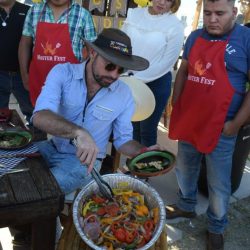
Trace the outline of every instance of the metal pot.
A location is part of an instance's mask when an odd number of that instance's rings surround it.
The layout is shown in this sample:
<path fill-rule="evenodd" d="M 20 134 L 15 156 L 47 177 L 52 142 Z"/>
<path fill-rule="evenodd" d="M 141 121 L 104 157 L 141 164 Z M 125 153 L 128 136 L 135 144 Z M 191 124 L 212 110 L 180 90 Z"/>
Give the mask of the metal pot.
<path fill-rule="evenodd" d="M 159 237 L 165 225 L 165 220 L 166 216 L 165 211 L 165 207 L 163 201 L 160 197 L 156 190 L 150 186 L 146 183 L 140 180 L 133 177 L 122 174 L 109 174 L 102 177 L 113 188 L 118 188 L 131 189 L 140 193 L 144 195 L 147 206 L 151 209 L 155 207 L 159 207 L 160 217 L 159 222 L 156 228 L 152 238 L 148 243 L 138 250 L 146 250 L 153 246 Z M 87 245 L 96 250 L 102 250 L 106 248 L 100 247 L 94 244 L 85 234 L 80 224 L 79 220 L 81 216 L 82 208 L 84 201 L 90 196 L 95 193 L 98 193 L 98 187 L 95 181 L 91 181 L 87 186 L 83 188 L 77 196 L 74 202 L 73 207 L 73 220 L 77 231 L 82 239 Z"/>

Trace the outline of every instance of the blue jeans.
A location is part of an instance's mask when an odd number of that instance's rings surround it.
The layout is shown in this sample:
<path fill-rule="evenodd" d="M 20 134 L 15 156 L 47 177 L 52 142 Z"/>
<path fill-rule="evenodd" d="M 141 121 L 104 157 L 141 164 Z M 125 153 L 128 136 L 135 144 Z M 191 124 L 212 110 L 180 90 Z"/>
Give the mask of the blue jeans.
<path fill-rule="evenodd" d="M 154 95 L 156 103 L 155 109 L 154 111 L 149 118 L 139 122 L 133 122 L 133 139 L 146 146 L 150 146 L 156 144 L 157 142 L 157 130 L 158 124 L 160 120 L 164 109 L 166 105 L 171 92 L 171 86 L 172 76 L 171 72 L 168 72 L 168 73 L 157 79 L 151 82 L 147 83 L 147 86 L 150 88 Z"/>
<path fill-rule="evenodd" d="M 23 86 L 22 80 L 20 75 L 18 72 L 14 73 L 2 71 L 0 71 L 0 108 L 8 108 L 11 93 L 13 93 L 19 104 L 20 108 L 22 112 L 26 117 L 26 120 L 29 121 L 32 115 L 33 109 L 33 107 L 30 101 L 29 94 L 29 93 Z"/>
<path fill-rule="evenodd" d="M 87 173 L 87 166 L 81 164 L 78 158 L 74 154 L 70 154 L 62 153 L 58 152 L 52 141 L 42 141 L 37 143 L 40 152 L 44 158 L 48 165 L 51 172 L 54 176 L 58 183 L 62 191 L 66 194 L 70 193 L 80 188 L 80 189 L 87 185 L 92 179 L 91 175 Z M 101 166 L 101 161 L 95 161 L 95 169 L 100 170 Z"/>
<path fill-rule="evenodd" d="M 226 136 L 222 134 L 216 147 L 211 153 L 205 155 L 207 171 L 207 177 L 209 197 L 209 205 L 207 210 L 208 222 L 208 231 L 214 233 L 223 233 L 228 221 L 227 220 L 227 214 L 230 196 L 231 194 L 231 180 L 232 158 L 233 153 L 236 140 L 236 136 Z M 178 141 L 178 152 L 176 166 L 175 170 L 180 191 L 179 192 L 179 200 L 176 205 L 181 209 L 187 211 L 194 211 L 197 200 L 197 185 L 201 164 L 201 160 L 204 154 L 197 151 L 191 144 L 182 141 Z"/>

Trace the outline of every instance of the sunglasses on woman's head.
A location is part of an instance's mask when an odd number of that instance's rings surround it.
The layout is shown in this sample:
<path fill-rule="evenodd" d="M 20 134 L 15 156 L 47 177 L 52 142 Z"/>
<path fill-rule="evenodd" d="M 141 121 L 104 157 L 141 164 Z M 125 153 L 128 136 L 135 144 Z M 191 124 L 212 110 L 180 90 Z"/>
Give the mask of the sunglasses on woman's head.
<path fill-rule="evenodd" d="M 110 72 L 116 70 L 117 69 L 118 70 L 118 74 L 121 74 L 125 72 L 125 69 L 122 67 L 120 67 L 112 63 L 108 63 L 107 65 L 106 63 L 105 70 Z"/>

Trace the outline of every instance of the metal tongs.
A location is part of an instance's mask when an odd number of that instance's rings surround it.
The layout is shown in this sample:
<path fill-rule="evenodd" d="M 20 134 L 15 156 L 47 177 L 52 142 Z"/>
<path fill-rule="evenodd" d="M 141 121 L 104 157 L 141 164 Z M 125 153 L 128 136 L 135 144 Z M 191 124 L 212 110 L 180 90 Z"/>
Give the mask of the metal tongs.
<path fill-rule="evenodd" d="M 113 199 L 114 194 L 111 187 L 110 186 L 106 181 L 104 181 L 102 177 L 99 173 L 94 167 L 93 170 L 92 169 L 91 174 L 93 178 L 96 182 L 102 195 L 106 198 L 112 201 Z"/>
<path fill-rule="evenodd" d="M 91 172 L 92 177 L 96 182 L 102 195 L 106 198 L 110 200 L 113 200 L 114 193 L 113 193 L 112 189 L 109 184 L 105 181 L 103 179 L 99 172 L 94 168 L 93 168 Z M 77 147 L 77 142 L 75 137 L 72 141 L 71 139 L 70 141 L 73 145 Z"/>

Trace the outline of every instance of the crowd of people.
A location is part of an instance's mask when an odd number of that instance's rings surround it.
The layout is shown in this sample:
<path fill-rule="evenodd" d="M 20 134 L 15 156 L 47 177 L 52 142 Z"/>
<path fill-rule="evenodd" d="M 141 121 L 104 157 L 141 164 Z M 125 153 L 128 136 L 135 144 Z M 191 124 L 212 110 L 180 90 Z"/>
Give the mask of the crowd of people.
<path fill-rule="evenodd" d="M 68 194 L 85 186 L 91 179 L 90 171 L 94 168 L 99 171 L 107 152 L 107 147 L 111 134 L 115 149 L 129 158 L 146 151 L 167 149 L 157 144 L 157 127 L 171 92 L 172 74 L 173 67 L 179 57 L 184 41 L 184 28 L 175 14 L 181 5 L 181 0 L 152 0 L 150 6 L 128 9 L 127 17 L 121 29 L 109 28 L 96 35 L 91 13 L 73 0 L 48 0 L 29 7 L 14 0 L 0 0 L 0 108 L 8 108 L 10 93 L 14 94 L 27 121 L 36 128 L 53 136 L 48 140 L 44 140 L 37 143 L 39 149 L 64 193 Z M 195 209 L 197 202 L 197 187 L 202 157 L 206 159 L 209 205 L 207 211 L 207 249 L 224 249 L 224 233 L 228 220 L 227 216 L 231 191 L 231 179 L 232 157 L 238 132 L 250 119 L 250 94 L 247 89 L 247 83 L 250 78 L 250 29 L 236 23 L 237 11 L 234 0 L 203 0 L 203 28 L 193 31 L 188 37 L 184 45 L 182 60 L 173 84 L 172 109 L 169 127 L 169 139 L 178 140 L 178 150 L 175 170 L 179 189 L 179 198 L 176 204 L 166 206 L 166 219 L 172 219 L 180 217 L 192 218 L 196 216 Z M 154 112 L 144 120 L 132 123 L 131 119 L 134 113 L 135 105 L 131 90 L 119 77 L 123 74 L 131 75 L 144 82 L 152 92 L 156 103 Z M 83 48 L 87 48 L 88 58 L 84 57 Z M 71 141 L 76 140 L 76 147 Z"/>

